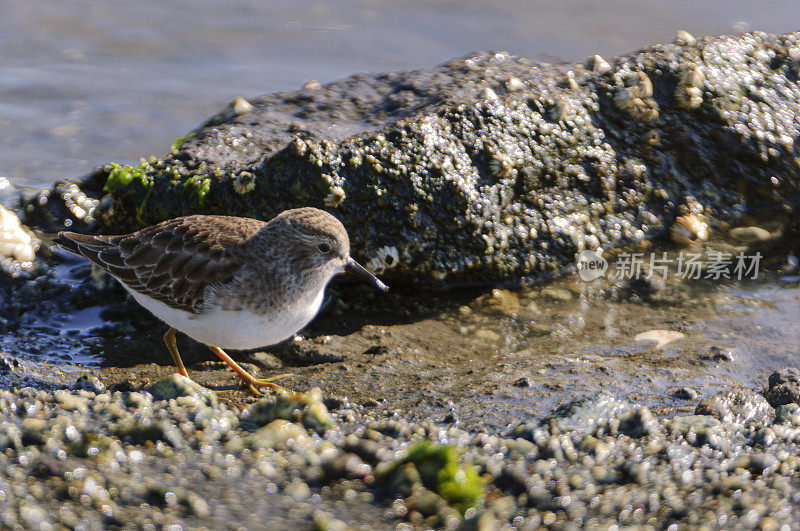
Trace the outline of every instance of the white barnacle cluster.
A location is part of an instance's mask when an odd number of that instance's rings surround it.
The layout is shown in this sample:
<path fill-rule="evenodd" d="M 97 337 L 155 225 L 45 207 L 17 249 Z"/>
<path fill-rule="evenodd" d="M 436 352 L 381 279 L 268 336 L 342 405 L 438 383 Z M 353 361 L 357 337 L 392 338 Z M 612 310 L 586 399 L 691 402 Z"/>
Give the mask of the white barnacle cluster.
<path fill-rule="evenodd" d="M 399 254 L 397 248 L 393 246 L 386 246 L 378 249 L 375 256 L 373 257 L 367 262 L 366 267 L 374 273 L 379 275 L 389 269 L 396 267 L 399 263 Z"/>
<path fill-rule="evenodd" d="M 705 76 L 701 65 L 691 63 L 683 65 L 679 74 L 679 81 L 674 94 L 677 104 L 682 108 L 689 110 L 699 108 L 703 101 L 703 97 L 702 88 L 705 81 Z"/>
<path fill-rule="evenodd" d="M 655 120 L 659 115 L 659 110 L 658 105 L 653 98 L 653 86 L 651 81 L 647 75 L 641 71 L 628 72 L 622 80 L 622 86 L 618 87 L 613 98 L 614 104 L 621 110 L 626 111 L 629 116 L 635 120 L 646 122 Z"/>
<path fill-rule="evenodd" d="M 233 182 L 233 187 L 235 192 L 241 195 L 251 192 L 255 187 L 256 182 L 255 175 L 250 172 L 243 171 L 234 177 Z"/>
<path fill-rule="evenodd" d="M 15 214 L 0 205 L 0 258 L 8 258 L 14 261 L 21 262 L 29 262 L 33 261 L 38 244 L 28 231 L 26 231 Z"/>

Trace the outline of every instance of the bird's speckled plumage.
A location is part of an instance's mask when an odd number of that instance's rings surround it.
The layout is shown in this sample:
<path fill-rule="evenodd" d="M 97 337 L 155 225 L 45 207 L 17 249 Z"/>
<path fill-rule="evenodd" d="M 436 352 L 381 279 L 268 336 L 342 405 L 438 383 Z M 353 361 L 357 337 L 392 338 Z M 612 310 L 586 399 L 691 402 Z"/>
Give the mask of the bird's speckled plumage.
<path fill-rule="evenodd" d="M 237 217 L 197 215 L 169 220 L 127 235 L 100 236 L 63 232 L 58 235 L 58 243 L 67 250 L 87 258 L 117 278 L 140 304 L 171 327 L 163 337 L 179 372 L 188 376 L 175 344 L 175 331 L 180 331 L 205 344 L 234 370 L 252 392 L 257 393 L 256 387 L 278 387 L 268 379 L 260 380 L 249 374 L 224 352 L 223 348 L 246 349 L 274 344 L 289 337 L 311 321 L 321 306 L 325 288 L 335 275 L 348 269 L 360 274 L 382 289 L 388 288 L 349 257 L 349 239 L 345 229 L 335 217 L 314 207 L 284 211 L 269 222 Z"/>
<path fill-rule="evenodd" d="M 249 307 L 265 311 L 282 301 L 281 292 L 293 292 L 315 279 L 310 277 L 329 272 L 315 266 L 322 265 L 314 248 L 320 238 L 330 242 L 333 254 L 342 257 L 349 256 L 349 240 L 345 229 L 338 220 L 326 212 L 312 208 L 303 208 L 284 212 L 268 223 L 254 219 L 224 216 L 196 215 L 169 220 L 127 235 L 107 236 L 61 232 L 57 242 L 67 250 L 87 258 L 115 277 L 128 288 L 176 309 L 201 314 L 207 307 L 206 303 L 211 296 L 228 310 L 237 310 Z M 260 289 L 244 289 L 238 296 L 230 297 L 228 293 L 232 287 L 244 284 L 258 285 Z M 298 248 L 298 242 L 304 242 L 309 249 Z"/>

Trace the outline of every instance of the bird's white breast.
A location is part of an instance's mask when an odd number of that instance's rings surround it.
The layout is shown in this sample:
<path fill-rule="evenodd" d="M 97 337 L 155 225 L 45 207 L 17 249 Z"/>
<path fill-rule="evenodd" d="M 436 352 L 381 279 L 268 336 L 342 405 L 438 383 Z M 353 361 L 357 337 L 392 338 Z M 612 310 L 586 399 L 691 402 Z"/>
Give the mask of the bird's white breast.
<path fill-rule="evenodd" d="M 218 306 L 210 305 L 204 312 L 197 314 L 173 308 L 163 303 L 128 288 L 122 284 L 132 294 L 136 301 L 165 323 L 192 338 L 206 345 L 232 349 L 248 349 L 272 345 L 288 338 L 308 324 L 319 310 L 324 296 L 324 283 L 309 304 L 302 301 L 288 305 L 285 310 L 259 314 L 248 309 L 231 311 L 221 310 Z"/>

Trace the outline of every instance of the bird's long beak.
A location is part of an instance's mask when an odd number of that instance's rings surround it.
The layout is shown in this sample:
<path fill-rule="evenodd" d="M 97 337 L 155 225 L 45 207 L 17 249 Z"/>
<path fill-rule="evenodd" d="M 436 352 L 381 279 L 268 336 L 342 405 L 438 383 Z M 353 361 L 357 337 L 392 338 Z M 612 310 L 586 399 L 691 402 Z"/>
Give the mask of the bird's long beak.
<path fill-rule="evenodd" d="M 348 258 L 345 268 L 346 272 L 358 274 L 383 291 L 387 291 L 390 289 L 369 271 L 358 263 L 352 258 Z"/>

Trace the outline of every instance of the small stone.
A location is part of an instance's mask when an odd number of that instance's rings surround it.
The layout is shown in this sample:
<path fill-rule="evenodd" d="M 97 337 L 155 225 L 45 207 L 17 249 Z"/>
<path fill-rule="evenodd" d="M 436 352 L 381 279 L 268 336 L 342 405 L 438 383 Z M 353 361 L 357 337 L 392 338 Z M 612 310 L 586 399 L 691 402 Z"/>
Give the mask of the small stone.
<path fill-rule="evenodd" d="M 61 408 L 67 411 L 78 411 L 82 413 L 88 411 L 88 401 L 84 398 L 73 394 L 65 390 L 59 390 L 54 393 L 54 397 Z"/>
<path fill-rule="evenodd" d="M 673 342 L 686 337 L 682 332 L 658 329 L 655 329 L 644 332 L 638 334 L 634 337 L 634 341 L 649 341 L 656 342 L 655 348 L 659 349 Z"/>
<path fill-rule="evenodd" d="M 315 511 L 313 516 L 314 522 L 313 529 L 320 531 L 345 531 L 350 529 L 346 523 L 340 520 L 334 518 L 330 515 L 322 511 Z"/>
<path fill-rule="evenodd" d="M 795 426 L 800 426 L 800 405 L 796 403 L 790 403 L 777 406 L 776 411 L 775 424 L 784 424 L 789 423 Z"/>
<path fill-rule="evenodd" d="M 169 376 L 158 381 L 147 387 L 146 390 L 153 396 L 155 400 L 168 400 L 186 396 L 197 396 L 204 399 L 208 405 L 217 405 L 217 397 L 211 390 L 207 389 L 188 378 L 177 373 L 174 373 Z"/>
<path fill-rule="evenodd" d="M 498 289 L 492 289 L 491 296 L 487 301 L 488 309 L 506 314 L 516 314 L 520 308 L 519 298 L 517 294 L 508 290 Z"/>
<path fill-rule="evenodd" d="M 686 400 L 693 400 L 698 396 L 698 392 L 693 389 L 689 387 L 682 387 L 675 390 L 670 394 L 676 398 Z"/>
<path fill-rule="evenodd" d="M 660 433 L 660 427 L 658 422 L 647 407 L 643 407 L 635 411 L 629 412 L 619 417 L 619 432 L 627 435 L 633 438 L 639 438 L 647 435 L 652 436 Z"/>
<path fill-rule="evenodd" d="M 534 384 L 533 383 L 530 379 L 526 377 L 522 377 L 514 382 L 514 386 L 519 387 L 530 387 Z"/>
<path fill-rule="evenodd" d="M 135 386 L 132 382 L 127 380 L 116 382 L 111 384 L 108 389 L 109 393 L 113 394 L 114 392 L 127 393 L 132 392 L 136 390 Z"/>
<path fill-rule="evenodd" d="M 333 420 L 322 400 L 321 390 L 316 387 L 304 393 L 280 391 L 274 394 L 269 395 L 261 399 L 246 410 L 242 423 L 245 429 L 254 430 L 277 419 L 289 420 L 300 424 L 319 433 L 323 433 L 333 424 Z"/>
<path fill-rule="evenodd" d="M 290 440 L 301 442 L 309 441 L 309 436 L 305 429 L 298 424 L 282 419 L 277 419 L 247 436 L 232 438 L 226 445 L 227 451 L 238 451 L 244 448 L 256 449 L 263 448 L 275 449 L 283 446 Z"/>
<path fill-rule="evenodd" d="M 78 379 L 72 389 L 89 391 L 96 394 L 102 394 L 105 390 L 105 385 L 101 382 L 97 376 L 89 374 L 82 376 Z"/>
<path fill-rule="evenodd" d="M 251 363 L 264 371 L 279 369 L 283 367 L 283 363 L 279 357 L 269 352 L 258 351 L 250 354 L 249 358 Z"/>
<path fill-rule="evenodd" d="M 790 367 L 772 373 L 769 377 L 767 390 L 764 395 L 770 405 L 776 408 L 781 405 L 793 403 L 800 403 L 800 370 Z"/>
<path fill-rule="evenodd" d="M 543 296 L 556 301 L 567 302 L 573 300 L 573 294 L 569 290 L 560 288 L 544 288 L 541 292 Z"/>
<path fill-rule="evenodd" d="M 284 492 L 294 500 L 297 502 L 303 501 L 311 496 L 311 491 L 308 485 L 304 482 L 300 480 L 294 480 L 286 486 Z"/>
<path fill-rule="evenodd" d="M 492 342 L 496 342 L 500 340 L 500 335 L 493 331 L 488 329 L 477 329 L 474 334 L 477 338 Z"/>
<path fill-rule="evenodd" d="M 771 240 L 773 237 L 772 233 L 760 227 L 754 226 L 748 227 L 740 227 L 732 229 L 728 232 L 730 237 L 742 243 L 749 244 L 764 242 Z"/>
<path fill-rule="evenodd" d="M 231 110 L 235 116 L 240 116 L 249 112 L 253 110 L 253 106 L 245 98 L 239 97 L 235 97 L 230 104 Z"/>
<path fill-rule="evenodd" d="M 701 354 L 700 359 L 722 362 L 731 362 L 738 358 L 738 353 L 733 349 L 717 345 L 712 345 L 706 353 Z"/>
<path fill-rule="evenodd" d="M 691 35 L 688 31 L 682 30 L 676 30 L 676 36 L 673 42 L 676 44 L 685 45 L 692 45 L 697 42 L 696 38 Z"/>

